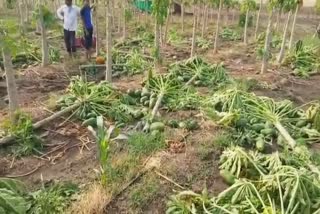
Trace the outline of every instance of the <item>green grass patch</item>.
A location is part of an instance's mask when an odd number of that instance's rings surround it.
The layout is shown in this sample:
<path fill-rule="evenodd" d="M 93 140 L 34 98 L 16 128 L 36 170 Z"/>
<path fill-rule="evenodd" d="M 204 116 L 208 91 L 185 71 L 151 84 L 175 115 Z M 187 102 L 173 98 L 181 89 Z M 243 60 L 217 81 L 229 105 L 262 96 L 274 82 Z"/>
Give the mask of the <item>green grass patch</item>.
<path fill-rule="evenodd" d="M 160 187 L 158 179 L 154 176 L 150 176 L 152 177 L 144 177 L 144 178 L 141 183 L 140 183 L 136 186 L 134 188 L 129 194 L 129 202 L 130 208 L 136 211 L 141 210 L 151 202 L 157 195 L 159 193 Z"/>
<path fill-rule="evenodd" d="M 136 132 L 138 133 L 135 133 L 129 137 L 128 142 L 129 153 L 135 156 L 139 156 L 148 155 L 158 150 L 165 148 L 165 139 L 163 134 L 152 135 L 141 132 Z"/>
<path fill-rule="evenodd" d="M 214 145 L 220 148 L 225 148 L 229 147 L 233 144 L 234 140 L 233 140 L 231 135 L 227 133 L 223 132 L 222 133 L 218 133 L 220 134 L 214 139 Z"/>

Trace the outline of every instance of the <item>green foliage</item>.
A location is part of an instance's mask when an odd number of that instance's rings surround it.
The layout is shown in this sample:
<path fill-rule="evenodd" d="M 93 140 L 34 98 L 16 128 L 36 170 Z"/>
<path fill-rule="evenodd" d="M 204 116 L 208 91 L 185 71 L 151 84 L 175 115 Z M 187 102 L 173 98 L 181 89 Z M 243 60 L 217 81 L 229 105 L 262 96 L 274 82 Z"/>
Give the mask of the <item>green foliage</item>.
<path fill-rule="evenodd" d="M 287 56 L 286 57 L 284 64 L 290 66 L 293 70 L 294 74 L 303 78 L 307 78 L 311 75 L 317 73 L 320 67 L 319 52 L 320 48 L 320 44 L 318 40 L 319 39 L 307 39 L 303 41 L 301 40 L 297 41 L 295 48 L 291 50 Z"/>
<path fill-rule="evenodd" d="M 30 207 L 30 203 L 24 198 L 25 193 L 26 194 L 24 185 L 19 181 L 13 179 L 5 178 L 0 178 L 0 213 L 7 214 L 25 214 L 29 208 Z"/>
<path fill-rule="evenodd" d="M 31 116 L 21 112 L 17 112 L 16 115 L 17 120 L 15 124 L 13 124 L 8 120 L 4 122 L 2 126 L 6 133 L 11 135 L 14 136 L 18 144 L 14 146 L 13 147 L 13 153 L 17 156 L 22 156 L 29 155 L 36 152 L 38 153 L 40 152 L 38 151 L 42 149 L 42 144 L 40 139 L 36 136 L 33 129 L 32 120 Z"/>
<path fill-rule="evenodd" d="M 128 22 L 132 20 L 133 16 L 133 15 L 130 9 L 126 8 L 125 11 L 125 21 Z"/>
<path fill-rule="evenodd" d="M 256 1 L 254 0 L 245 0 L 241 2 L 241 4 L 240 8 L 241 12 L 245 14 L 247 10 L 252 11 L 257 9 Z"/>
<path fill-rule="evenodd" d="M 247 13 L 241 13 L 239 17 L 239 21 L 238 23 L 239 27 L 243 27 L 245 26 L 246 14 Z M 253 25 L 253 15 L 249 15 L 248 22 L 248 27 L 252 27 Z"/>
<path fill-rule="evenodd" d="M 210 64 L 205 61 L 199 57 L 194 57 L 189 59 L 177 62 L 170 65 L 170 73 L 175 77 L 177 82 L 188 82 L 193 79 L 195 80 L 191 83 L 197 86 L 209 86 L 215 88 L 225 84 L 228 82 L 229 78 L 223 65 L 224 64 Z"/>
<path fill-rule="evenodd" d="M 209 49 L 212 43 L 211 41 L 202 37 L 197 37 L 196 42 L 197 47 L 201 48 L 199 49 L 207 50 Z"/>
<path fill-rule="evenodd" d="M 12 55 L 15 55 L 17 53 L 19 45 L 17 42 L 18 37 L 19 38 L 18 34 L 17 29 L 19 29 L 16 21 L 12 20 L 5 20 L 0 18 L 0 36 L 1 38 L 0 43 L 0 47 L 1 49 L 5 49 L 10 51 Z"/>
<path fill-rule="evenodd" d="M 98 156 L 100 164 L 100 173 L 101 183 L 104 187 L 105 186 L 107 185 L 108 177 L 107 179 L 108 171 L 110 166 L 108 162 L 109 161 L 110 145 L 111 141 L 117 139 L 126 139 L 126 137 L 122 135 L 121 136 L 119 132 L 114 126 L 110 126 L 107 130 L 104 124 L 103 118 L 104 117 L 100 116 L 98 117 L 97 118 L 97 130 L 94 130 L 93 127 L 89 126 L 89 128 L 88 128 L 94 136 L 95 136 L 98 150 Z"/>
<path fill-rule="evenodd" d="M 219 135 L 218 136 L 214 138 L 214 144 L 221 148 L 225 148 L 229 147 L 233 145 L 234 141 L 231 134 L 230 134 L 223 132 L 224 133 L 219 133 Z"/>
<path fill-rule="evenodd" d="M 317 213 L 320 200 L 318 196 L 320 192 L 318 169 L 312 167 L 312 171 L 302 166 L 301 167 L 286 165 L 288 157 L 278 153 L 274 153 L 269 155 L 263 155 L 256 153 L 255 156 L 241 149 L 241 159 L 248 160 L 250 164 L 246 165 L 246 161 L 242 161 L 234 164 L 236 168 L 242 167 L 240 172 L 247 171 L 251 171 L 252 163 L 248 157 L 254 158 L 252 162 L 265 172 L 259 176 L 252 176 L 252 174 L 247 174 L 246 177 L 238 180 L 228 188 L 219 194 L 217 197 L 211 198 L 206 193 L 198 194 L 188 191 L 182 192 L 172 197 L 168 204 L 168 208 L 167 213 L 206 213 L 210 214 L 223 213 L 268 213 L 272 214 L 285 213 Z M 227 153 L 223 164 L 229 162 L 235 156 L 230 154 L 230 159 L 227 158 Z M 289 156 L 296 153 L 294 150 Z M 311 167 L 308 163 L 305 167 Z"/>
<path fill-rule="evenodd" d="M 228 28 L 223 28 L 223 29 L 219 34 L 219 36 L 223 39 L 227 41 L 233 41 L 240 40 L 241 38 L 241 36 L 239 32 L 235 30 Z"/>
<path fill-rule="evenodd" d="M 32 200 L 32 204 L 31 208 L 28 213 L 33 214 L 60 214 L 65 213 L 65 209 L 70 205 L 71 200 L 71 196 L 78 192 L 79 190 L 77 185 L 69 183 L 65 183 L 67 184 L 55 184 L 51 186 L 37 191 L 31 194 Z"/>
<path fill-rule="evenodd" d="M 14 9 L 15 3 L 16 5 L 16 0 L 6 0 L 6 7 L 9 9 Z"/>
<path fill-rule="evenodd" d="M 170 1 L 168 0 L 153 0 L 152 3 L 152 14 L 155 18 L 157 23 L 161 25 L 163 25 L 165 21 L 168 14 L 168 9 Z"/>
<path fill-rule="evenodd" d="M 35 9 L 36 8 L 33 12 L 33 17 L 36 23 L 40 18 L 40 7 L 41 7 L 43 18 L 44 23 L 45 27 L 46 28 L 47 28 L 51 27 L 55 25 L 57 21 L 57 19 L 52 11 L 44 5 L 36 5 Z"/>
<path fill-rule="evenodd" d="M 139 132 L 132 134 L 128 139 L 129 153 L 130 153 L 136 156 L 149 155 L 159 150 L 164 148 L 165 146 L 164 136 L 161 134 L 154 135 L 141 132 Z"/>
<path fill-rule="evenodd" d="M 318 14 L 320 11 L 320 0 L 316 0 L 315 9 Z"/>
<path fill-rule="evenodd" d="M 23 197 L 14 192 L 10 190 L 0 188 L 0 213 L 7 214 L 26 214 L 27 211 L 30 205 Z"/>

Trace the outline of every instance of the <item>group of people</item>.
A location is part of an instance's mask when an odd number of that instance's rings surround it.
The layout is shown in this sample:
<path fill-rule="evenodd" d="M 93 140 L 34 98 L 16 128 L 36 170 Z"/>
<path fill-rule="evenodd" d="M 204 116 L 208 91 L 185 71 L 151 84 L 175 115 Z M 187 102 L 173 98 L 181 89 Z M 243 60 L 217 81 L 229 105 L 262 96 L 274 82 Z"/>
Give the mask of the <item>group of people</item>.
<path fill-rule="evenodd" d="M 78 17 L 80 16 L 83 25 L 84 37 L 84 46 L 86 50 L 86 56 L 89 60 L 91 56 L 91 52 L 93 45 L 93 29 L 92 16 L 92 12 L 94 5 L 90 5 L 90 0 L 83 0 L 83 4 L 82 9 L 73 4 L 72 0 L 65 0 L 65 4 L 57 10 L 57 15 L 59 19 L 63 20 L 64 38 L 66 49 L 71 58 L 76 51 L 76 33 L 78 26 Z"/>

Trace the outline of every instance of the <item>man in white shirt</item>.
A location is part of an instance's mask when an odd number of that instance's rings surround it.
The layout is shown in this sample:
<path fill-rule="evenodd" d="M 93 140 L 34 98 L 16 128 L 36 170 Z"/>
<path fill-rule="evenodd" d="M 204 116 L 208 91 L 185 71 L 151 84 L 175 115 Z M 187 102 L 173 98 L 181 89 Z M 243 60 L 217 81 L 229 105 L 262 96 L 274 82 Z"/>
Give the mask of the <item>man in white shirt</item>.
<path fill-rule="evenodd" d="M 61 6 L 57 11 L 57 14 L 60 19 L 63 20 L 64 24 L 63 23 L 64 31 L 64 38 L 67 51 L 71 57 L 72 53 L 76 52 L 76 42 L 75 33 L 76 35 L 78 17 L 80 14 L 80 8 L 72 4 L 72 0 L 65 0 L 65 5 Z"/>

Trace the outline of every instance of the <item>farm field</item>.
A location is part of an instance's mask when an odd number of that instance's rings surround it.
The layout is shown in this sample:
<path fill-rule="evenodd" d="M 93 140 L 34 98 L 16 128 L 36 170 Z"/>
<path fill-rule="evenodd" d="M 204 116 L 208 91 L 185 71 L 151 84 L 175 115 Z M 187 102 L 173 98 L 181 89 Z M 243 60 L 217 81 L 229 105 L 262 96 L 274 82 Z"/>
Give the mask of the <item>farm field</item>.
<path fill-rule="evenodd" d="M 316 31 L 320 21 L 316 7 L 305 8 L 301 3 L 287 0 L 267 2 L 260 7 L 258 2 L 247 0 L 240 2 L 228 0 L 212 1 L 184 1 L 183 7 L 168 0 L 153 0 L 149 13 L 136 3 L 129 1 L 95 1 L 93 14 L 94 48 L 88 60 L 81 39 L 84 33 L 80 18 L 76 34 L 77 52 L 69 57 L 64 44 L 63 22 L 56 17 L 56 11 L 65 1 L 50 1 L 38 2 L 26 1 L 0 1 L 0 81 L 0 213 L 30 213 L 34 214 L 77 213 L 89 214 L 110 213 L 148 213 L 189 214 L 196 213 L 301 214 L 320 214 L 320 51 L 320 41 Z M 83 1 L 73 1 L 81 8 Z"/>

